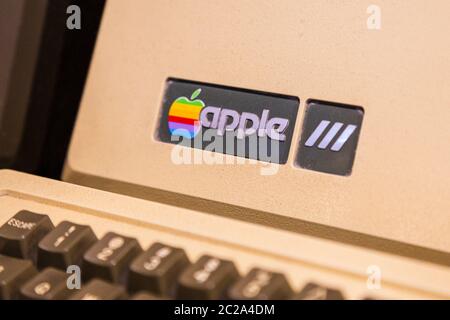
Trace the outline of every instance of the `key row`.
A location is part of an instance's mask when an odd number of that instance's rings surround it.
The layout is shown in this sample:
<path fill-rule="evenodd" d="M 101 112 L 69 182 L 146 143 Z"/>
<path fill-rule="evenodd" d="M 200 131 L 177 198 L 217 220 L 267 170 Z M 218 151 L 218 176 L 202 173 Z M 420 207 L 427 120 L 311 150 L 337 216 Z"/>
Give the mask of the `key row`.
<path fill-rule="evenodd" d="M 344 299 L 340 291 L 309 283 L 299 293 L 295 293 L 283 274 L 257 268 L 252 269 L 245 276 L 241 276 L 233 262 L 208 255 L 201 256 L 194 264 L 189 259 L 184 250 L 160 243 L 154 244 L 144 251 L 136 239 L 109 232 L 99 241 L 90 227 L 65 221 L 54 227 L 48 216 L 25 211 L 20 211 L 0 228 L 0 298 L 5 299 L 17 298 L 32 299 L 124 299 L 130 294 L 139 294 L 132 298 L 224 299 Z M 80 266 L 83 287 L 75 293 L 69 288 L 67 280 L 69 275 L 65 270 L 70 266 Z"/>

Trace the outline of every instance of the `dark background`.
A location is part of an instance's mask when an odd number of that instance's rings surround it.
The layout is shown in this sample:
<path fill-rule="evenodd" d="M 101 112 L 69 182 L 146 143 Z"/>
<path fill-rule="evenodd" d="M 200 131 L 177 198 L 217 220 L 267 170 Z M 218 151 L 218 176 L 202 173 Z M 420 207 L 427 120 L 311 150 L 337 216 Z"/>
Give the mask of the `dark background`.
<path fill-rule="evenodd" d="M 40 36 L 40 44 L 36 61 L 26 116 L 22 136 L 16 154 L 4 167 L 10 168 L 52 178 L 60 178 L 66 154 L 79 105 L 105 2 L 104 0 L 47 0 L 47 4 L 42 34 Z M 69 5 L 78 5 L 81 10 L 81 30 L 69 30 L 66 26 L 66 20 L 70 15 L 66 11 Z M 4 107 L 13 109 L 15 105 L 7 105 Z M 26 0 L 28 5 L 37 0 Z M 26 15 L 21 18 L 27 19 Z"/>

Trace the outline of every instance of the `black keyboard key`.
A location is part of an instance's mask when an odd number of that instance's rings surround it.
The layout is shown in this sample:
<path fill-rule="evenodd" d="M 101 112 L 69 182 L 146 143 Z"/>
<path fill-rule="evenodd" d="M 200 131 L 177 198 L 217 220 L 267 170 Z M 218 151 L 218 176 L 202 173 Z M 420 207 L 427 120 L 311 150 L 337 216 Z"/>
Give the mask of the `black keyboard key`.
<path fill-rule="evenodd" d="M 66 221 L 59 224 L 55 229 L 48 234 L 39 242 L 38 247 L 37 266 L 41 269 L 47 267 L 54 267 L 65 271 L 69 265 L 79 265 L 86 250 L 88 250 L 97 240 L 97 238 L 90 227 L 76 224 Z"/>
<path fill-rule="evenodd" d="M 130 265 L 129 282 L 129 288 L 131 292 L 136 292 L 145 290 L 157 295 L 164 296 L 169 296 L 173 295 L 177 279 L 179 275 L 190 263 L 184 250 L 164 245 L 159 243 L 155 243 L 150 248 L 135 259 Z"/>
<path fill-rule="evenodd" d="M 48 216 L 34 213 L 27 211 L 20 211 L 12 218 L 7 221 L 4 225 L 0 227 L 0 253 L 6 255 L 24 259 L 30 259 L 36 262 L 37 243 L 54 228 L 52 223 Z"/>
<path fill-rule="evenodd" d="M 20 288 L 24 283 L 37 274 L 37 271 L 30 260 L 26 260 L 14 258 L 6 256 L 0 255 L 0 300 L 5 300 L 16 299 L 18 295 Z"/>
<path fill-rule="evenodd" d="M 20 293 L 22 299 L 41 300 L 60 300 L 65 299 L 73 292 L 68 288 L 67 283 L 68 274 L 62 271 L 52 268 L 47 268 L 41 272 L 29 281 L 21 288 Z"/>
<path fill-rule="evenodd" d="M 284 275 L 254 268 L 247 275 L 232 286 L 228 291 L 228 298 L 235 300 L 280 300 L 290 298 L 293 292 L 289 284 Z"/>
<path fill-rule="evenodd" d="M 198 300 L 217 299 L 223 298 L 228 287 L 234 283 L 239 277 L 238 272 L 234 264 L 230 261 L 220 259 L 208 256 L 202 256 L 199 260 L 184 271 L 181 275 L 178 280 L 177 299 L 194 299 Z"/>
<path fill-rule="evenodd" d="M 150 293 L 144 291 L 140 291 L 131 297 L 130 300 L 164 300 L 160 297 L 156 297 L 158 296 L 153 295 Z"/>
<path fill-rule="evenodd" d="M 93 279 L 86 285 L 77 292 L 70 297 L 70 300 L 122 300 L 127 299 L 127 294 L 123 286 L 109 283 L 99 279 Z"/>
<path fill-rule="evenodd" d="M 95 244 L 84 254 L 82 270 L 84 279 L 87 280 L 95 278 L 100 278 L 107 281 L 115 283 L 125 283 L 128 272 L 128 266 L 133 259 L 143 251 L 136 239 L 126 237 L 110 232 Z"/>
<path fill-rule="evenodd" d="M 321 286 L 314 283 L 308 283 L 298 294 L 293 297 L 294 300 L 342 300 L 345 298 L 339 290 L 338 290 Z"/>

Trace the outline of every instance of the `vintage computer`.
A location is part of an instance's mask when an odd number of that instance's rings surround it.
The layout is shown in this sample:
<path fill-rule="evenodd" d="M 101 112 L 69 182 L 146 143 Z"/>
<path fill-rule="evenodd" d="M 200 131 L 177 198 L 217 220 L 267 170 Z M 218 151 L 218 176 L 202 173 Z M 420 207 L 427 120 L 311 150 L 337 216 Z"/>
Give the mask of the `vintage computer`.
<path fill-rule="evenodd" d="M 18 259 L 32 259 L 37 267 L 23 266 L 35 279 L 9 294 L 35 298 L 65 298 L 72 294 L 64 288 L 57 292 L 31 290 L 48 278 L 63 280 L 66 266 L 80 263 L 89 283 L 77 297 L 122 298 L 140 292 L 139 298 L 165 297 L 193 299 L 314 299 L 415 298 L 448 299 L 450 295 L 450 142 L 449 42 L 445 40 L 448 29 L 448 1 L 431 6 L 420 0 L 401 3 L 378 1 L 382 21 L 378 29 L 368 28 L 370 2 L 310 1 L 132 1 L 109 0 L 106 4 L 91 65 L 61 182 L 10 171 L 0 171 L 0 224 L 0 253 Z M 28 235 L 28 243 L 16 238 L 21 231 Z M 228 143 L 236 144 L 229 149 L 219 149 Z M 57 246 L 70 247 L 63 254 Z M 256 151 L 247 146 L 256 143 Z"/>

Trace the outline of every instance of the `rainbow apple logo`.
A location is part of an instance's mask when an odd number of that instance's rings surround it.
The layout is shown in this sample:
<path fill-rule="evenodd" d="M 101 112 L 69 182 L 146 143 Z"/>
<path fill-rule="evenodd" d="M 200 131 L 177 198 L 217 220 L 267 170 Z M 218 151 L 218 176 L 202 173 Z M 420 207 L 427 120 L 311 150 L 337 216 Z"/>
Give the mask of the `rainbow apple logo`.
<path fill-rule="evenodd" d="M 184 97 L 180 97 L 175 100 L 170 107 L 168 120 L 169 130 L 172 135 L 182 136 L 191 139 L 195 137 L 201 129 L 200 116 L 201 110 L 206 106 L 202 100 L 196 99 L 201 92 L 200 88 L 193 92 L 190 98 Z"/>

